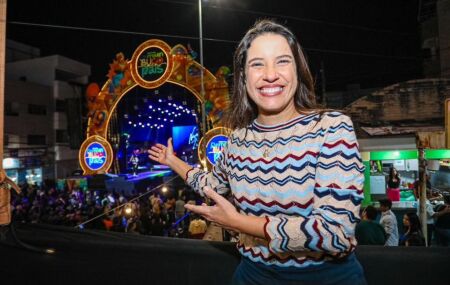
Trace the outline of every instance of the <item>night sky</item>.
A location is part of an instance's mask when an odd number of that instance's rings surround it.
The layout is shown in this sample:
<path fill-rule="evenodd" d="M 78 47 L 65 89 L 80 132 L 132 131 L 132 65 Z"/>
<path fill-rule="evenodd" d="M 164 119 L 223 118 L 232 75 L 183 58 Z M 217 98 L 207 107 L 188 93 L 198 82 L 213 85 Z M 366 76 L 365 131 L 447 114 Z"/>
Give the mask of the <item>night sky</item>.
<path fill-rule="evenodd" d="M 232 66 L 232 55 L 239 40 L 257 18 L 274 18 L 292 28 L 306 51 L 316 81 L 317 89 L 321 89 L 320 66 L 323 61 L 328 90 L 343 90 L 347 84 L 360 83 L 362 88 L 381 87 L 397 82 L 421 77 L 421 54 L 417 20 L 418 10 L 418 1 L 395 0 L 391 1 L 331 1 L 317 0 L 313 1 L 253 0 L 209 0 L 203 2 L 204 64 L 213 73 L 222 65 Z M 93 71 L 90 81 L 102 84 L 106 79 L 109 65 L 117 52 L 123 52 L 129 60 L 140 43 L 152 38 L 162 39 L 172 46 L 176 44 L 189 44 L 199 53 L 198 8 L 196 0 L 157 0 L 109 1 L 77 0 L 72 1 L 52 0 L 31 1 L 21 0 L 9 0 L 7 15 L 7 38 L 40 48 L 43 55 L 59 54 L 91 65 Z"/>

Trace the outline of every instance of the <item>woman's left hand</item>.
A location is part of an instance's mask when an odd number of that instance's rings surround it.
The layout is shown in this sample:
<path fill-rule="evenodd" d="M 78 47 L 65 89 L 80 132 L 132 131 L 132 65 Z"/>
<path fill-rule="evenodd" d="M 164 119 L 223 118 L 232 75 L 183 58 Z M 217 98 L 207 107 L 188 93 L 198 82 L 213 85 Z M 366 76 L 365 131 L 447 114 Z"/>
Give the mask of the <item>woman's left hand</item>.
<path fill-rule="evenodd" d="M 240 214 L 236 210 L 234 206 L 226 199 L 216 192 L 211 189 L 210 187 L 206 186 L 203 190 L 206 196 L 215 202 L 215 205 L 209 206 L 204 203 L 198 206 L 196 205 L 186 204 L 185 208 L 204 217 L 208 220 L 212 222 L 216 223 L 220 226 L 232 230 L 236 230 L 236 227 L 239 222 L 239 218 Z"/>

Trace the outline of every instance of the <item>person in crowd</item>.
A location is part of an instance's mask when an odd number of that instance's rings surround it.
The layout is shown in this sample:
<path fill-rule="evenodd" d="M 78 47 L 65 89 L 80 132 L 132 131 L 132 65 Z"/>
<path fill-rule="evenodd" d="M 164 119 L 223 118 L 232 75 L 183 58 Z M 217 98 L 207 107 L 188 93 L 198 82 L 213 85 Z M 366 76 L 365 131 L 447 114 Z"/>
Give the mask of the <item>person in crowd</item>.
<path fill-rule="evenodd" d="M 449 246 L 450 244 L 450 206 L 448 205 L 440 205 L 436 207 L 436 212 L 438 213 L 439 217 L 436 219 L 435 224 L 435 229 L 437 245 L 442 246 Z"/>
<path fill-rule="evenodd" d="M 398 246 L 399 242 L 399 237 L 397 220 L 395 215 L 391 209 L 392 205 L 392 201 L 389 199 L 384 199 L 380 200 L 379 199 L 381 215 L 380 222 L 381 225 L 384 229 L 386 233 L 387 237 L 385 244 L 385 246 Z"/>
<path fill-rule="evenodd" d="M 425 208 L 426 216 L 427 229 L 426 242 L 427 246 L 430 246 L 433 242 L 435 227 L 435 220 L 439 218 L 441 216 L 447 213 L 447 210 L 443 211 L 437 212 L 434 210 L 434 206 L 431 204 L 430 199 L 432 195 L 431 193 L 431 189 L 427 189 L 426 192 Z M 416 207 L 417 215 L 420 216 L 420 194 L 417 199 Z M 419 194 L 421 192 L 417 191 L 418 195 Z"/>
<path fill-rule="evenodd" d="M 196 239 L 203 239 L 204 236 L 207 230 L 207 224 L 205 220 L 200 217 L 202 216 L 195 214 L 191 215 L 192 218 L 189 224 L 188 230 L 189 234 L 189 238 Z"/>
<path fill-rule="evenodd" d="M 403 225 L 405 229 L 405 233 L 400 237 L 399 242 L 399 246 L 425 246 L 425 240 L 421 231 L 421 226 L 419 218 L 416 213 L 410 212 L 403 215 Z"/>
<path fill-rule="evenodd" d="M 378 214 L 376 208 L 369 205 L 363 211 L 361 216 L 362 220 L 356 227 L 355 231 L 355 235 L 359 245 L 384 245 L 386 241 L 386 233 L 384 229 L 376 220 Z"/>
<path fill-rule="evenodd" d="M 387 183 L 387 195 L 390 200 L 394 202 L 395 201 L 400 201 L 400 188 L 401 180 L 398 172 L 396 168 L 392 167 L 391 166 Z"/>
<path fill-rule="evenodd" d="M 232 130 L 227 146 L 210 172 L 189 166 L 175 155 L 171 138 L 166 145 L 156 144 L 149 151 L 150 158 L 161 164 L 167 165 L 187 181 L 192 188 L 213 201 L 214 205 L 186 205 L 187 209 L 223 227 L 241 233 L 237 247 L 243 257 L 233 277 L 233 284 L 290 284 L 294 283 L 335 284 L 366 284 L 363 270 L 354 253 L 357 242 L 354 235 L 355 227 L 359 220 L 359 210 L 363 195 L 364 170 L 352 122 L 349 117 L 339 112 L 321 109 L 315 102 L 313 79 L 301 47 L 292 31 L 282 25 L 270 20 L 262 20 L 255 24 L 245 35 L 237 47 L 234 58 L 234 87 L 231 105 L 225 125 Z M 231 192 L 234 198 L 234 205 L 223 196 Z"/>
<path fill-rule="evenodd" d="M 185 209 L 184 207 L 186 203 L 185 204 L 185 199 L 184 195 L 180 195 L 182 196 L 178 196 L 178 198 L 175 203 L 175 218 L 177 221 L 182 218 L 185 214 Z"/>

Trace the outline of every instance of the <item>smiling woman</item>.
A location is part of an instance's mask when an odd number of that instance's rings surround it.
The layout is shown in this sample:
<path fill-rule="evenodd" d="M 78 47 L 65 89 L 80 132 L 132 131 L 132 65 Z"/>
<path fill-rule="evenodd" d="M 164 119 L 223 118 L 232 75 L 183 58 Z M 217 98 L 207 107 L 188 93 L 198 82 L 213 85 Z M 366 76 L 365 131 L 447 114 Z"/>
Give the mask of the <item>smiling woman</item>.
<path fill-rule="evenodd" d="M 356 224 L 359 220 L 359 210 L 363 195 L 364 170 L 351 119 L 338 112 L 320 109 L 316 106 L 312 77 L 300 46 L 292 32 L 283 26 L 267 19 L 257 23 L 246 34 L 236 50 L 234 60 L 234 91 L 227 121 L 228 126 L 233 130 L 226 147 L 210 173 L 189 166 L 175 156 L 170 139 L 167 146 L 157 144 L 149 150 L 150 158 L 175 170 L 192 188 L 215 202 L 214 206 L 202 205 L 187 205 L 186 208 L 226 228 L 240 233 L 237 247 L 242 256 L 242 260 L 233 277 L 233 284 L 366 284 L 363 271 L 353 252 L 356 245 L 354 233 Z M 234 205 L 221 196 L 232 192 Z"/>

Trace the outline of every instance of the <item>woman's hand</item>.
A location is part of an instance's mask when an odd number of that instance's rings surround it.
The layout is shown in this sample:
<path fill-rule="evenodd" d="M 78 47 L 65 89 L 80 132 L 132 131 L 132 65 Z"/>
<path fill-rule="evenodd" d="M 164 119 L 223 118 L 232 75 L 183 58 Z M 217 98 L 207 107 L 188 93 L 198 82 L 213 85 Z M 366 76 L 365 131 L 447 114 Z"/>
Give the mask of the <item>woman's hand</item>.
<path fill-rule="evenodd" d="M 215 205 L 209 206 L 204 203 L 199 206 L 188 204 L 185 205 L 185 208 L 204 217 L 208 220 L 212 222 L 216 223 L 220 226 L 232 230 L 237 231 L 237 224 L 239 223 L 239 219 L 241 215 L 237 212 L 234 206 L 226 199 L 216 192 L 211 189 L 210 187 L 206 186 L 203 190 L 206 196 L 215 202 Z"/>
<path fill-rule="evenodd" d="M 149 158 L 161 164 L 169 166 L 171 159 L 172 161 L 174 157 L 176 157 L 174 152 L 173 149 L 172 138 L 169 138 L 167 142 L 167 146 L 165 146 L 159 143 L 153 146 L 148 150 L 149 156 Z"/>

